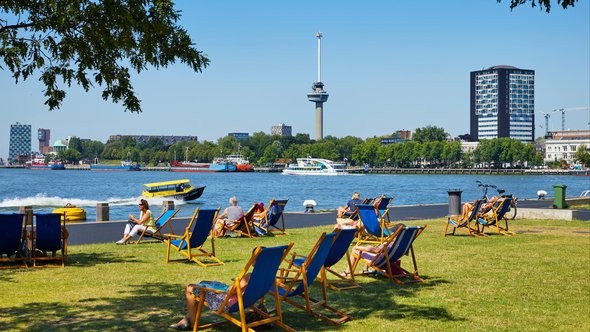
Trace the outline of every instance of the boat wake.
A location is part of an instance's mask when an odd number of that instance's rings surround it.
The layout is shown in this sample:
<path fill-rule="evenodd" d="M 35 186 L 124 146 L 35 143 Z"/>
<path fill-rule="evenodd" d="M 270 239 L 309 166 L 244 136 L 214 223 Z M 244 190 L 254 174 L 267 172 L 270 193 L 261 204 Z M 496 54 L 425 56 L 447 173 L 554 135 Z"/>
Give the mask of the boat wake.
<path fill-rule="evenodd" d="M 120 198 L 114 197 L 103 200 L 91 200 L 75 198 L 68 198 L 56 196 L 49 196 L 42 194 L 37 194 L 39 195 L 22 198 L 17 197 L 13 198 L 7 198 L 1 201 L 0 202 L 0 208 L 12 208 L 24 206 L 30 206 L 39 208 L 48 207 L 62 207 L 69 203 L 75 206 L 82 207 L 95 207 L 99 203 L 107 203 L 111 206 L 124 206 L 137 205 L 142 196 L 127 198 Z M 157 206 L 161 206 L 164 201 L 170 201 L 170 199 L 162 198 L 150 198 L 148 201 L 150 205 Z M 182 200 L 174 200 L 174 205 L 183 205 L 187 203 Z"/>

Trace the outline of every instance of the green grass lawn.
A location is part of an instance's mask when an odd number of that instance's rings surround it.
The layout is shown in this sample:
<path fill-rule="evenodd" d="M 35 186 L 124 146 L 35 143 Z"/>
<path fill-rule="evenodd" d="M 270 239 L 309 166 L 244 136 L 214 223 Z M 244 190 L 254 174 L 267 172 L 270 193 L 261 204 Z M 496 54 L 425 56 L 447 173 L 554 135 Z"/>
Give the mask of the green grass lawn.
<path fill-rule="evenodd" d="M 358 277 L 363 288 L 339 293 L 330 291 L 328 295 L 332 305 L 351 315 L 354 319 L 339 328 L 324 323 L 287 304 L 283 306 L 285 322 L 297 330 L 390 331 L 421 330 L 540 330 L 587 331 L 590 327 L 590 223 L 553 221 L 516 221 L 511 223 L 519 235 L 514 237 L 494 236 L 483 239 L 460 236 L 442 238 L 443 219 L 425 221 L 429 226 L 414 245 L 420 273 L 427 282 L 419 284 L 397 285 L 379 277 Z M 195 263 L 175 262 L 165 265 L 165 245 L 158 243 L 121 246 L 110 244 L 71 246 L 66 269 L 0 270 L 0 330 L 52 331 L 71 330 L 87 331 L 102 330 L 161 331 L 184 316 L 183 290 L 185 284 L 202 280 L 216 280 L 228 282 L 240 272 L 253 248 L 258 245 L 270 246 L 295 242 L 294 251 L 306 254 L 322 231 L 330 231 L 329 226 L 291 230 L 289 236 L 259 239 L 227 238 L 216 241 L 217 256 L 227 264 L 221 267 L 200 268 Z M 409 266 L 410 262 L 406 257 L 401 266 Z M 338 269 L 343 270 L 345 265 L 341 261 Z M 319 297 L 319 288 L 315 286 L 315 294 Z"/>

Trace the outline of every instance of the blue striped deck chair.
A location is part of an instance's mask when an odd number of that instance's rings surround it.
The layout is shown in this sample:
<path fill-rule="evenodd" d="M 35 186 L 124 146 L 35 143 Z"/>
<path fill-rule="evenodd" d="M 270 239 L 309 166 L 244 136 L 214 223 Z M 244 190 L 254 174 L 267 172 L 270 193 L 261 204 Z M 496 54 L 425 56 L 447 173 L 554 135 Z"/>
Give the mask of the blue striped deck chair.
<path fill-rule="evenodd" d="M 143 230 L 135 244 L 139 244 L 144 236 L 152 238 L 156 240 L 162 241 L 167 237 L 163 232 L 162 234 L 162 229 L 167 226 L 170 233 L 167 234 L 173 234 L 173 230 L 170 224 L 172 218 L 181 210 L 179 209 L 175 210 L 168 210 L 162 213 L 155 221 L 155 226 L 156 230 L 155 232 L 151 232 L 146 229 Z"/>
<path fill-rule="evenodd" d="M 265 324 L 273 324 L 287 331 L 296 331 L 283 322 L 280 299 L 278 295 L 276 274 L 281 263 L 294 244 L 290 243 L 290 245 L 265 248 L 257 247 L 242 271 L 234 281 L 232 287 L 222 290 L 211 288 L 204 286 L 196 287 L 202 291 L 193 296 L 197 302 L 197 309 L 193 331 L 204 329 L 224 324 L 232 323 L 242 328 L 242 331 L 255 331 L 251 328 Z M 226 293 L 225 298 L 217 310 L 213 311 L 216 315 L 223 317 L 224 321 L 205 324 L 200 324 L 202 316 L 203 306 L 210 308 L 205 298 L 206 292 Z M 264 298 L 269 289 L 273 289 L 276 308 L 274 314 L 265 312 L 258 308 L 257 303 L 264 303 Z M 261 318 L 255 321 L 246 321 L 246 312 L 248 308 L 257 313 Z M 241 282 L 246 276 L 250 277 L 244 290 L 241 289 Z M 228 305 L 228 300 L 237 297 L 237 301 L 233 305 Z M 231 315 L 238 313 L 238 318 Z"/>
<path fill-rule="evenodd" d="M 357 206 L 361 222 L 363 227 L 358 233 L 357 244 L 369 243 L 374 244 L 379 244 L 383 242 L 391 235 L 390 231 L 386 228 L 385 229 L 383 221 L 378 217 L 378 213 L 374 205 L 370 204 L 359 204 Z"/>
<path fill-rule="evenodd" d="M 381 195 L 378 199 L 374 204 L 375 205 L 375 209 L 379 212 L 379 217 L 382 221 L 382 224 L 391 224 L 391 221 L 389 213 L 389 205 L 394 198 L 393 196 L 389 197 L 385 195 Z"/>
<path fill-rule="evenodd" d="M 506 217 L 506 213 L 508 212 L 512 198 L 508 196 L 501 199 L 497 205 L 489 213 L 485 214 L 479 216 L 477 220 L 477 229 L 482 235 L 487 236 L 484 232 L 486 227 L 496 231 L 499 235 L 500 234 L 507 236 L 512 236 L 517 234 L 515 232 L 509 231 L 508 226 L 508 221 Z M 501 220 L 504 220 L 505 226 L 500 226 Z"/>
<path fill-rule="evenodd" d="M 477 226 L 473 227 L 471 225 L 472 222 L 475 223 L 475 221 L 478 217 L 480 213 L 479 213 L 483 200 L 475 200 L 472 209 L 468 215 L 468 216 L 457 215 L 455 216 L 447 216 L 447 222 L 444 231 L 444 236 L 451 235 L 455 235 L 455 231 L 458 230 L 464 231 L 471 235 L 476 237 L 481 238 L 482 236 L 477 229 Z M 450 226 L 453 228 L 451 233 L 447 233 L 448 227 Z"/>
<path fill-rule="evenodd" d="M 23 254 L 23 250 L 26 246 L 26 239 L 27 235 L 26 230 L 23 229 L 23 224 L 24 214 L 10 213 L 0 214 L 0 263 L 9 262 L 7 263 L 22 262 L 25 268 L 28 268 L 27 259 Z M 0 269 L 20 267 L 18 265 L 1 265 Z"/>
<path fill-rule="evenodd" d="M 255 218 L 252 223 L 254 227 L 256 233 L 260 235 L 288 235 L 285 228 L 284 217 L 284 209 L 287 203 L 288 203 L 288 199 L 283 200 L 279 200 L 271 199 L 264 213 L 263 217 L 257 220 Z M 281 226 L 278 225 L 280 219 L 281 223 Z"/>
<path fill-rule="evenodd" d="M 214 236 L 211 236 L 211 252 L 206 251 L 203 247 L 210 235 L 213 224 L 216 219 L 219 209 L 203 209 L 197 208 L 194 213 L 183 235 L 166 234 L 168 238 L 164 240 L 167 244 L 166 263 L 173 261 L 180 261 L 185 259 L 170 260 L 169 255 L 172 247 L 181 254 L 185 256 L 189 261 L 193 261 L 203 267 L 223 265 L 223 262 L 215 256 Z M 203 262 L 200 258 L 206 257 L 210 262 Z"/>
<path fill-rule="evenodd" d="M 279 269 L 279 283 L 278 292 L 280 299 L 296 307 L 305 311 L 309 314 L 333 324 L 340 325 L 352 319 L 350 316 L 328 305 L 325 273 L 323 268 L 325 261 L 329 254 L 334 240 L 337 234 L 333 233 L 327 234 L 324 232 L 308 255 L 303 260 L 301 266 L 296 268 L 291 264 L 286 268 Z M 310 296 L 310 286 L 321 271 L 323 279 L 321 283 L 322 293 L 322 300 L 316 300 Z M 332 318 L 318 311 L 320 308 L 325 309 L 338 317 Z M 302 297 L 304 303 L 295 300 L 294 297 Z M 271 294 L 276 291 L 270 290 Z M 296 253 L 293 257 L 297 257 Z"/>
<path fill-rule="evenodd" d="M 345 256 L 348 266 L 348 271 L 352 271 L 349 252 L 348 250 L 356 235 L 356 229 L 339 229 L 334 232 L 336 236 L 324 263 L 324 270 L 339 278 L 335 281 L 326 280 L 326 284 L 330 289 L 338 291 L 357 288 L 362 288 L 355 280 L 354 275 L 351 274 L 350 277 L 343 276 L 331 268 Z M 305 260 L 305 257 L 299 255 L 299 258 L 294 258 L 292 261 L 293 265 L 300 267 Z M 346 282 L 347 286 L 338 286 L 338 285 Z"/>
<path fill-rule="evenodd" d="M 388 239 L 388 240 L 377 247 L 378 252 L 374 253 L 363 251 L 353 252 L 354 263 L 353 264 L 353 272 L 361 261 L 376 272 L 385 276 L 390 280 L 399 284 L 405 283 L 399 278 L 406 277 L 410 277 L 414 282 L 421 281 L 425 281 L 419 277 L 413 246 L 413 243 L 426 227 L 426 225 L 421 226 L 415 226 L 399 227 Z M 410 272 L 402 268 L 396 264 L 406 254 L 411 254 L 414 271 Z M 366 271 L 361 273 L 356 273 L 356 275 L 366 275 Z"/>
<path fill-rule="evenodd" d="M 34 268 L 43 267 L 64 267 L 67 256 L 67 231 L 65 225 L 65 219 L 64 214 L 56 213 L 37 213 L 35 216 L 35 227 L 31 234 L 31 254 Z M 53 264 L 45 264 L 39 265 L 37 261 L 56 261 L 61 263 L 59 265 Z"/>

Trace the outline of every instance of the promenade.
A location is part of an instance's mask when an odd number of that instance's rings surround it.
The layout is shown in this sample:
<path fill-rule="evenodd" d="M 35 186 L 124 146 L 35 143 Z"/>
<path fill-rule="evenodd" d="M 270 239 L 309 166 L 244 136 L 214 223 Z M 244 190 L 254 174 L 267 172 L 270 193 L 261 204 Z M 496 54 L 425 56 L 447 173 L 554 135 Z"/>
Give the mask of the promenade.
<path fill-rule="evenodd" d="M 69 244 L 74 245 L 96 243 L 106 243 L 113 242 L 120 239 L 124 228 L 127 221 L 102 221 L 100 222 L 87 222 L 68 224 L 67 227 L 70 234 Z M 401 222 L 419 220 L 427 220 L 443 218 L 448 214 L 448 204 L 430 204 L 423 205 L 393 206 L 390 210 L 390 215 L 392 220 Z M 336 211 L 331 212 L 312 213 L 294 212 L 285 212 L 285 222 L 287 229 L 329 225 L 335 224 L 336 220 Z M 518 202 L 518 208 L 535 209 L 549 209 L 553 202 L 552 198 L 544 200 L 524 200 Z M 183 233 L 188 224 L 188 218 L 176 218 L 170 223 L 175 234 Z M 580 220 L 590 220 L 590 211 L 584 211 Z"/>

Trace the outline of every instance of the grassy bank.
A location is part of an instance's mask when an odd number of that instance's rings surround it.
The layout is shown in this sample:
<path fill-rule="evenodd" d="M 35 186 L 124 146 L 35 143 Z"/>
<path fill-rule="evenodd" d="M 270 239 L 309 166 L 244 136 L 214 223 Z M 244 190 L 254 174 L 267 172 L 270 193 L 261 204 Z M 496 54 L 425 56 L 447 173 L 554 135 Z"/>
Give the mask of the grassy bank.
<path fill-rule="evenodd" d="M 422 284 L 395 285 L 381 278 L 369 277 L 358 278 L 364 289 L 328 294 L 332 305 L 352 315 L 355 319 L 339 329 L 345 331 L 467 330 L 588 330 L 590 321 L 590 224 L 582 222 L 540 221 L 518 221 L 512 223 L 520 235 L 510 238 L 499 236 L 479 239 L 463 236 L 442 238 L 443 220 L 428 220 L 429 226 L 415 245 L 419 269 L 426 282 Z M 222 239 L 215 242 L 219 257 L 227 264 L 222 267 L 200 268 L 196 264 L 180 262 L 164 264 L 165 246 L 159 243 L 119 246 L 112 244 L 70 246 L 70 256 L 65 269 L 0 270 L 0 330 L 50 331 L 55 330 L 118 330 L 161 331 L 184 315 L 182 295 L 184 284 L 205 279 L 229 282 L 243 267 L 253 247 L 260 245 L 269 246 L 295 241 L 294 251 L 305 254 L 315 242 L 320 232 L 330 230 L 329 226 L 292 230 L 290 236 L 258 239 Z M 285 322 L 298 330 L 332 330 L 336 329 L 288 305 L 284 305 Z"/>

